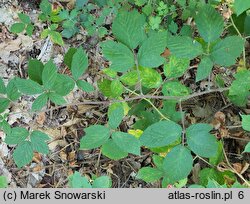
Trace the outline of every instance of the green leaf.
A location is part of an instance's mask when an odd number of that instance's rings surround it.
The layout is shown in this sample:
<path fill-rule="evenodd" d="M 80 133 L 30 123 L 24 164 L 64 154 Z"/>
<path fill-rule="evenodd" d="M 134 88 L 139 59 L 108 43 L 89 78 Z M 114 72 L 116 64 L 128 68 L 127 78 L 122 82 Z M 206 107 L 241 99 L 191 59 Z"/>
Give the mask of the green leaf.
<path fill-rule="evenodd" d="M 43 70 L 44 68 L 43 63 L 36 59 L 31 59 L 30 61 L 29 59 L 28 68 L 28 74 L 30 79 L 40 84 L 41 86 L 42 84 L 42 76 Z"/>
<path fill-rule="evenodd" d="M 110 135 L 110 130 L 107 128 L 103 126 L 99 125 L 94 125 L 84 129 L 85 133 L 85 135 L 80 141 L 80 149 L 85 150 L 87 150 L 99 147 L 102 145 L 109 139 Z"/>
<path fill-rule="evenodd" d="M 235 74 L 235 79 L 232 84 L 229 90 L 229 97 L 231 101 L 235 104 L 239 106 L 243 106 L 247 103 L 248 99 L 248 97 L 250 94 L 250 71 L 248 70 L 242 70 Z"/>
<path fill-rule="evenodd" d="M 224 39 L 220 40 L 212 49 L 211 54 L 211 58 L 213 62 L 219 65 L 224 66 L 230 66 L 234 64 L 237 57 L 239 57 L 243 50 L 244 46 L 244 41 L 241 37 L 237 36 L 229 36 Z"/>
<path fill-rule="evenodd" d="M 220 184 L 223 184 L 224 183 L 224 179 L 222 173 L 214 169 L 210 168 L 206 168 L 202 169 L 199 173 L 199 184 L 204 185 L 202 186 L 206 186 L 207 185 L 209 180 L 214 180 Z"/>
<path fill-rule="evenodd" d="M 12 101 L 16 101 L 21 95 L 21 94 L 18 90 L 15 83 L 16 79 L 17 78 L 12 78 L 14 79 L 10 80 L 6 88 L 7 97 Z"/>
<path fill-rule="evenodd" d="M 46 93 L 39 95 L 35 100 L 32 105 L 32 111 L 38 111 L 42 109 L 46 104 L 48 100 L 48 94 Z"/>
<path fill-rule="evenodd" d="M 52 11 L 52 7 L 50 3 L 49 4 L 48 0 L 42 0 L 42 1 L 39 6 L 42 12 L 46 15 L 50 15 Z"/>
<path fill-rule="evenodd" d="M 119 126 L 124 116 L 124 111 L 123 106 L 117 106 L 115 109 L 111 108 L 113 109 L 109 108 L 112 106 L 109 106 L 108 114 L 108 118 L 109 118 L 108 124 L 110 128 L 115 129 Z"/>
<path fill-rule="evenodd" d="M 19 168 L 20 168 L 28 164 L 32 161 L 33 155 L 33 151 L 32 147 L 31 142 L 27 141 L 25 141 L 23 142 L 17 146 L 18 147 L 14 150 L 13 155 L 14 160 L 18 167 Z"/>
<path fill-rule="evenodd" d="M 34 25 L 30 24 L 28 24 L 26 28 L 26 31 L 27 35 L 31 37 L 34 30 Z"/>
<path fill-rule="evenodd" d="M 50 139 L 45 133 L 38 131 L 33 131 L 30 136 L 30 139 L 33 151 L 36 151 L 43 154 L 47 154 L 49 153 L 49 149 L 47 144 L 48 143 L 44 142 Z"/>
<path fill-rule="evenodd" d="M 211 72 L 213 67 L 213 63 L 209 57 L 203 57 L 201 60 L 200 64 L 199 64 L 196 76 L 196 82 L 200 81 L 206 78 L 210 75 Z"/>
<path fill-rule="evenodd" d="M 152 89 L 153 88 L 157 88 L 161 85 L 162 81 L 162 79 L 161 74 L 156 71 L 156 70 L 151 68 L 139 67 L 140 74 L 142 86 L 144 86 L 144 87 Z"/>
<path fill-rule="evenodd" d="M 121 43 L 117 43 L 109 40 L 110 41 L 106 41 L 101 44 L 103 53 L 105 58 L 111 62 L 110 68 L 118 72 L 124 72 L 133 67 L 135 63 L 134 60 L 134 56 L 132 52 L 128 47 Z"/>
<path fill-rule="evenodd" d="M 138 52 L 138 64 L 144 67 L 148 67 L 152 68 L 157 67 L 163 64 L 164 60 L 164 56 L 163 58 L 161 55 L 164 51 L 167 45 L 167 36 L 168 38 L 167 32 L 158 32 L 160 33 L 151 34 L 149 38 L 148 38 L 144 41 L 143 42 Z"/>
<path fill-rule="evenodd" d="M 108 97 L 112 97 L 111 86 L 111 81 L 107 79 L 103 79 L 100 81 L 98 81 L 98 87 L 100 91 L 104 96 Z"/>
<path fill-rule="evenodd" d="M 73 56 L 71 66 L 71 70 L 73 77 L 75 80 L 79 79 L 86 70 L 88 67 L 88 58 L 86 53 L 81 47 L 79 48 L 78 48 L 76 52 Z"/>
<path fill-rule="evenodd" d="M 41 85 L 34 81 L 30 79 L 26 79 L 16 78 L 16 81 L 15 82 L 18 89 L 21 93 L 28 95 L 32 95 L 39 94 L 43 93 L 43 87 Z"/>
<path fill-rule="evenodd" d="M 136 177 L 138 179 L 140 179 L 146 182 L 151 183 L 157 181 L 162 177 L 163 177 L 163 172 L 157 169 L 157 168 L 148 167 L 144 167 L 140 169 Z"/>
<path fill-rule="evenodd" d="M 242 119 L 242 128 L 247 131 L 250 131 L 250 115 L 241 115 Z"/>
<path fill-rule="evenodd" d="M 234 6 L 236 13 L 238 16 L 242 13 L 250 8 L 250 0 L 235 0 L 234 2 Z"/>
<path fill-rule="evenodd" d="M 222 17 L 213 7 L 209 5 L 205 5 L 200 8 L 198 13 L 195 19 L 196 24 L 199 32 L 202 38 L 207 42 L 212 42 L 219 38 L 223 31 L 224 27 L 224 22 Z"/>
<path fill-rule="evenodd" d="M 140 155 L 140 141 L 132 135 L 131 135 L 127 133 L 119 132 L 115 132 L 112 134 L 112 138 L 114 142 L 122 151 L 130 153 L 137 155 Z"/>
<path fill-rule="evenodd" d="M 4 176 L 0 176 L 0 189 L 3 188 L 7 188 L 8 186 L 7 178 Z"/>
<path fill-rule="evenodd" d="M 77 49 L 75 48 L 69 48 L 69 49 L 65 55 L 64 58 L 64 63 L 71 69 L 72 60 L 74 55 L 77 51 Z"/>
<path fill-rule="evenodd" d="M 10 102 L 9 99 L 5 98 L 1 98 L 0 96 L 0 113 L 4 112 L 9 106 Z"/>
<path fill-rule="evenodd" d="M 10 145 L 19 144 L 23 142 L 29 135 L 28 129 L 27 131 L 25 128 L 15 127 L 11 130 L 10 134 L 6 135 L 5 142 L 6 144 Z"/>
<path fill-rule="evenodd" d="M 56 65 L 52 62 L 52 60 L 48 61 L 44 66 L 44 68 L 42 74 L 42 78 L 43 84 L 46 89 L 51 89 L 53 87 L 57 77 L 57 69 Z"/>
<path fill-rule="evenodd" d="M 119 148 L 116 144 L 113 139 L 109 139 L 102 147 L 101 150 L 103 155 L 113 160 L 118 160 L 124 158 L 128 156 L 128 154 L 129 153 L 125 152 Z"/>
<path fill-rule="evenodd" d="M 206 157 L 207 158 L 215 156 L 217 152 L 218 148 L 218 144 L 216 139 L 214 135 L 212 135 L 209 133 L 212 129 L 212 126 L 208 124 L 204 124 L 200 123 L 201 124 L 195 124 L 186 129 L 187 143 L 189 148 L 196 154 L 202 157 Z"/>
<path fill-rule="evenodd" d="M 203 51 L 201 44 L 189 37 L 185 36 L 173 36 L 175 37 L 171 37 L 168 41 L 168 48 L 169 48 L 171 53 L 177 57 L 180 58 L 186 58 L 190 60 L 191 60 L 200 55 L 204 52 Z"/>
<path fill-rule="evenodd" d="M 131 11 L 120 11 L 117 16 L 113 22 L 112 29 L 112 31 L 117 40 L 128 46 L 129 48 L 134 49 L 139 45 L 146 36 L 145 37 L 144 26 L 146 20 L 145 16 L 141 14 L 138 11 L 135 10 Z"/>
<path fill-rule="evenodd" d="M 189 88 L 188 88 L 182 84 L 178 81 L 169 81 L 171 82 L 167 82 L 163 85 L 162 92 L 165 96 L 184 96 L 189 95 L 190 91 Z"/>
<path fill-rule="evenodd" d="M 54 84 L 52 88 L 50 88 L 58 94 L 62 96 L 66 96 L 67 95 L 74 89 L 75 85 L 74 79 L 73 81 L 69 76 L 68 76 L 64 74 L 57 74 L 57 76 Z"/>
<path fill-rule="evenodd" d="M 220 185 L 214 180 L 210 180 L 209 178 L 208 183 L 206 187 L 207 188 L 227 188 L 227 185 L 226 184 L 222 185 Z"/>
<path fill-rule="evenodd" d="M 86 177 L 82 177 L 79 172 L 75 171 L 73 175 L 70 175 L 68 179 L 69 179 L 69 184 L 70 188 L 92 188 L 92 187 Z"/>
<path fill-rule="evenodd" d="M 248 152 L 249 154 L 250 150 L 250 143 L 249 141 L 247 145 L 246 145 L 244 150 L 243 153 L 246 152 Z"/>
<path fill-rule="evenodd" d="M 25 28 L 25 24 L 23 23 L 15 23 L 11 26 L 10 31 L 13 33 L 19 33 L 23 32 Z"/>
<path fill-rule="evenodd" d="M 49 99 L 54 103 L 57 105 L 62 105 L 67 103 L 66 100 L 63 98 L 64 97 L 56 93 L 52 92 L 48 94 Z"/>
<path fill-rule="evenodd" d="M 62 35 L 58 32 L 54 31 L 50 31 L 49 34 L 50 37 L 52 42 L 56 43 L 57 44 L 62 46 L 63 44 L 64 46 L 64 40 L 63 42 Z"/>
<path fill-rule="evenodd" d="M 112 97 L 116 98 L 120 96 L 123 92 L 123 86 L 121 82 L 117 79 L 115 81 L 114 79 L 111 83 L 110 88 L 112 96 Z"/>
<path fill-rule="evenodd" d="M 178 181 L 187 177 L 191 171 L 193 166 L 193 159 L 190 150 L 189 150 L 185 147 L 181 145 L 177 145 L 179 146 L 174 147 L 167 155 L 164 160 L 163 165 L 165 172 L 170 181 L 170 182 L 174 182 Z"/>
<path fill-rule="evenodd" d="M 6 94 L 6 88 L 3 80 L 0 76 L 0 94 Z"/>
<path fill-rule="evenodd" d="M 176 124 L 175 122 L 169 121 L 160 121 L 148 127 L 143 133 L 140 138 L 141 144 L 147 147 L 152 148 L 157 147 L 161 147 L 172 144 L 173 143 L 180 139 L 182 133 L 182 129 L 180 125 Z"/>
<path fill-rule="evenodd" d="M 133 70 L 135 71 L 130 71 L 124 74 L 120 77 L 121 82 L 125 84 L 125 85 L 132 86 L 136 85 L 139 81 L 138 75 L 137 71 Z"/>
<path fill-rule="evenodd" d="M 92 92 L 96 89 L 91 84 L 87 82 L 82 80 L 79 80 L 76 82 L 78 87 L 83 91 L 88 92 L 86 93 Z"/>
<path fill-rule="evenodd" d="M 112 179 L 111 181 L 110 177 L 106 176 L 101 176 L 97 178 L 93 181 L 92 186 L 94 188 L 111 188 L 112 184 Z"/>
<path fill-rule="evenodd" d="M 216 166 L 221 162 L 222 162 L 224 158 L 223 149 L 223 143 L 220 141 L 218 141 L 218 147 L 216 155 L 214 157 L 210 157 L 209 159 L 209 163 L 212 164 Z"/>
<path fill-rule="evenodd" d="M 158 155 L 153 155 L 152 160 L 153 158 L 153 162 L 158 169 L 161 170 L 163 169 L 163 162 L 164 158 Z"/>
<path fill-rule="evenodd" d="M 189 67 L 189 63 L 190 63 L 189 59 L 181 58 L 177 58 L 176 56 L 172 55 L 170 55 L 168 63 L 164 65 L 164 73 L 166 77 L 171 78 L 177 78 L 182 76 L 186 71 Z"/>
<path fill-rule="evenodd" d="M 103 72 L 103 73 L 112 78 L 116 78 L 117 76 L 117 72 L 109 68 L 106 68 L 102 70 Z"/>
<path fill-rule="evenodd" d="M 0 122 L 0 129 L 3 130 L 6 135 L 9 135 L 10 134 L 12 129 L 11 128 L 11 127 L 7 121 L 6 120 L 2 120 L 4 121 Z"/>
<path fill-rule="evenodd" d="M 31 23 L 30 17 L 29 16 L 22 13 L 19 13 L 18 16 L 21 21 L 25 24 L 27 24 Z"/>

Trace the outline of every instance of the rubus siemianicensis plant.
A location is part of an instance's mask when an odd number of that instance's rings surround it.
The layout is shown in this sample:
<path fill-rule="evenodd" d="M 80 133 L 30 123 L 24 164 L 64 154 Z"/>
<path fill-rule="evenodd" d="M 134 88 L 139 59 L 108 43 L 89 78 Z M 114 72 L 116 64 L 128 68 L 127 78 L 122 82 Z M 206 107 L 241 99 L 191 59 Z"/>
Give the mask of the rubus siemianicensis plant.
<path fill-rule="evenodd" d="M 154 166 L 143 167 L 139 171 L 137 177 L 147 182 L 162 181 L 162 188 L 170 184 L 179 187 L 186 186 L 195 158 L 200 158 L 215 168 L 224 158 L 223 140 L 217 140 L 215 136 L 211 134 L 212 126 L 204 123 L 192 124 L 186 128 L 183 121 L 185 114 L 182 110 L 181 105 L 182 101 L 198 95 L 191 93 L 191 89 L 183 84 L 179 79 L 187 70 L 192 59 L 201 58 L 196 76 L 196 82 L 208 77 L 214 65 L 227 67 L 233 64 L 243 51 L 243 59 L 245 54 L 244 46 L 245 38 L 240 34 L 223 38 L 219 38 L 224 30 L 224 23 L 222 17 L 210 5 L 202 5 L 194 19 L 200 36 L 191 39 L 190 35 L 174 36 L 166 30 L 159 32 L 153 31 L 145 32 L 146 17 L 135 10 L 130 11 L 120 10 L 113 23 L 112 30 L 115 40 L 107 40 L 101 44 L 104 56 L 110 63 L 110 67 L 101 71 L 105 75 L 98 83 L 99 90 L 110 99 L 108 110 L 107 124 L 103 125 L 97 124 L 84 128 L 85 134 L 80 142 L 80 149 L 87 150 L 100 147 L 102 154 L 111 159 L 118 160 L 126 157 L 130 154 L 141 155 L 141 148 L 148 148 L 154 153 L 153 158 Z M 83 48 L 72 48 L 66 53 L 64 61 L 71 71 L 71 76 L 59 73 L 55 64 L 51 61 L 44 64 L 36 60 L 30 60 L 28 68 L 28 79 L 13 78 L 6 87 L 0 79 L 0 112 L 2 113 L 9 107 L 10 103 L 19 99 L 21 95 L 35 95 L 36 98 L 32 106 L 32 111 L 41 110 L 50 101 L 57 105 L 67 105 L 64 96 L 68 95 L 76 86 L 84 91 L 93 91 L 95 87 L 80 79 L 83 73 L 88 69 L 88 58 Z M 48 137 L 36 130 L 28 132 L 25 128 L 11 128 L 6 121 L 7 116 L 5 113 L 1 118 L 0 128 L 6 133 L 5 143 L 12 145 L 17 145 L 13 157 L 19 168 L 31 162 L 33 151 L 44 153 L 48 152 L 46 144 Z M 233 103 L 239 106 L 245 105 L 249 94 L 250 74 L 249 70 L 242 68 L 235 74 L 235 79 L 229 88 L 217 89 L 213 91 L 228 91 L 228 97 Z M 231 186 L 228 181 L 235 183 L 231 187 L 239 187 L 235 175 L 231 171 L 220 172 L 213 168 L 203 168 L 199 174 L 199 186 L 212 187 Z M 88 180 L 79 178 L 76 172 L 69 180 L 71 187 L 90 187 Z M 124 117 L 135 116 L 136 121 L 131 128 L 126 132 L 121 131 L 120 125 Z M 242 115 L 242 127 L 249 132 L 249 115 Z M 162 54 L 167 47 L 172 54 L 166 59 Z M 16 155 L 26 157 L 22 162 Z M 245 148 L 244 152 L 249 152 L 249 143 Z M 37 142 L 42 143 L 41 147 L 37 147 Z M 180 111 L 175 111 L 178 104 Z M 177 123 L 181 121 L 182 126 Z M 27 153 L 24 148 L 29 150 Z"/>
<path fill-rule="evenodd" d="M 196 76 L 196 82 L 208 77 L 214 65 L 225 66 L 233 65 L 244 49 L 244 40 L 239 36 L 230 36 L 220 40 L 224 27 L 223 19 L 215 9 L 208 5 L 203 5 L 194 19 L 201 37 L 193 39 L 187 36 L 173 36 L 166 31 L 145 33 L 145 16 L 134 10 L 129 12 L 123 11 L 119 12 L 112 25 L 112 32 L 117 41 L 109 40 L 100 44 L 105 58 L 110 61 L 110 67 L 102 71 L 106 75 L 98 84 L 100 91 L 107 97 L 117 101 L 109 107 L 108 114 L 108 126 L 98 125 L 91 126 L 85 129 L 86 135 L 81 139 L 80 148 L 85 150 L 100 147 L 103 155 L 115 160 L 124 158 L 130 153 L 140 156 L 140 148 L 143 146 L 166 157 L 162 158 L 156 155 L 154 161 L 157 168 L 146 167 L 141 169 L 138 174 L 138 178 L 151 182 L 162 179 L 162 187 L 169 184 L 182 185 L 193 168 L 193 154 L 200 158 L 206 158 L 216 167 L 223 159 L 223 142 L 218 140 L 209 132 L 213 129 L 211 125 L 203 123 L 194 124 L 185 129 L 177 123 L 185 114 L 181 112 L 175 112 L 176 104 L 187 98 L 190 94 L 191 90 L 177 80 L 188 70 L 190 60 L 198 57 L 201 59 Z M 235 177 L 229 171 L 220 174 L 213 169 L 201 174 L 201 177 L 209 173 L 213 174 L 212 179 L 201 183 L 205 186 L 215 186 L 212 182 L 222 185 L 226 183 L 225 175 Z M 125 115 L 134 115 L 138 117 L 134 126 L 136 130 L 128 130 L 128 133 L 119 131 L 119 125 Z M 163 95 L 160 99 L 164 99 L 162 108 L 157 108 L 148 94 L 153 92 L 160 89 Z M 117 102 L 122 99 L 122 94 L 130 94 L 146 102 L 137 103 Z M 161 55 L 167 47 L 172 53 L 167 62 Z M 229 90 L 230 99 L 234 102 L 232 97 L 243 97 L 246 101 L 246 96 L 232 94 L 235 84 Z M 163 66 L 165 80 L 156 68 Z M 250 91 L 245 91 L 248 96 Z"/>
<path fill-rule="evenodd" d="M 72 75 L 71 77 L 65 74 L 58 73 L 57 67 L 51 60 L 44 64 L 35 59 L 30 60 L 28 66 L 28 79 L 23 79 L 16 77 L 9 82 L 6 87 L 1 77 L 0 79 L 0 113 L 2 113 L 10 106 L 11 102 L 17 101 L 21 95 L 32 95 L 37 96 L 32 105 L 32 111 L 39 111 L 46 106 L 49 101 L 57 105 L 62 105 L 67 103 L 64 97 L 70 93 L 74 88 L 76 84 L 80 90 L 90 92 L 94 90 L 93 86 L 84 80 L 79 79 L 86 70 L 88 66 L 88 58 L 85 52 L 82 48 L 70 48 L 65 57 L 65 64 L 70 68 Z M 0 127 L 6 134 L 5 143 L 9 145 L 16 145 L 13 155 L 14 160 L 18 167 L 21 167 L 31 162 L 34 151 L 44 154 L 48 154 L 49 150 L 46 141 L 50 139 L 46 134 L 35 130 L 30 132 L 24 128 L 14 127 L 12 129 L 6 121 L 8 114 L 3 114 L 0 118 Z"/>

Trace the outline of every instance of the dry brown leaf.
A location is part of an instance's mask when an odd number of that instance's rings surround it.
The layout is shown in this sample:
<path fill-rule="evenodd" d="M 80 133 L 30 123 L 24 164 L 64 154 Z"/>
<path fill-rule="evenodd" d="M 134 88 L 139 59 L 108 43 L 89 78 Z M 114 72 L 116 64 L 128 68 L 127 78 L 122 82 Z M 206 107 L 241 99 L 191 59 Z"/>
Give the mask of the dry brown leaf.
<path fill-rule="evenodd" d="M 64 151 L 60 151 L 59 155 L 60 155 L 61 160 L 65 162 L 67 161 L 67 155 Z"/>
<path fill-rule="evenodd" d="M 243 168 L 242 164 L 240 163 L 233 163 L 232 165 L 235 170 L 239 173 L 241 173 L 241 172 Z"/>
<path fill-rule="evenodd" d="M 43 111 L 42 113 L 39 113 L 36 119 L 36 121 L 39 125 L 43 125 L 46 119 L 46 115 Z"/>

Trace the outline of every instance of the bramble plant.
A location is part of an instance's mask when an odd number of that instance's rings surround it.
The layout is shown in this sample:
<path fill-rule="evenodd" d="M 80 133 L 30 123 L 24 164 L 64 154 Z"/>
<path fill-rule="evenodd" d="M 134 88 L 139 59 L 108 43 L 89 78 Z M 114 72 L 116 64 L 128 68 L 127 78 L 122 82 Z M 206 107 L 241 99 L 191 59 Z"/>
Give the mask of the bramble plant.
<path fill-rule="evenodd" d="M 25 14 L 21 13 L 19 13 L 18 16 L 20 20 L 20 22 L 16 23 L 15 23 L 10 27 L 10 31 L 14 33 L 22 33 L 24 31 L 26 32 L 28 36 L 32 36 L 34 28 L 34 25 L 33 25 L 29 16 Z"/>
<path fill-rule="evenodd" d="M 193 35 L 191 28 L 181 29 L 174 22 L 176 8 L 169 7 L 169 2 L 157 1 L 157 6 L 153 9 L 151 1 L 134 0 L 136 7 L 142 8 L 142 13 L 128 4 L 129 9 L 117 6 L 117 14 L 113 21 L 111 30 L 114 37 L 99 43 L 104 57 L 109 62 L 109 67 L 101 70 L 102 78 L 97 82 L 98 90 L 108 99 L 104 101 L 99 101 L 95 104 L 103 104 L 108 106 L 107 117 L 107 124 L 94 124 L 84 129 L 85 134 L 80 140 L 80 150 L 88 150 L 100 148 L 100 153 L 112 160 L 119 160 L 125 158 L 130 154 L 141 156 L 141 151 L 146 149 L 151 152 L 153 160 L 152 165 L 142 167 L 135 177 L 149 183 L 160 181 L 163 188 L 170 186 L 181 188 L 187 185 L 191 188 L 204 187 L 210 188 L 229 187 L 250 187 L 249 181 L 230 165 L 224 147 L 224 140 L 212 134 L 213 126 L 207 123 L 192 123 L 185 128 L 185 113 L 182 108 L 183 101 L 214 92 L 225 92 L 224 96 L 233 104 L 240 107 L 245 106 L 250 95 L 250 72 L 247 68 L 245 45 L 249 32 L 248 27 L 240 25 L 240 18 L 244 19 L 245 25 L 250 21 L 247 11 L 250 7 L 239 0 L 229 6 L 236 12 L 227 23 L 213 6 L 217 1 L 210 1 L 210 5 L 202 1 L 177 1 L 177 7 L 188 8 L 181 14 L 184 20 L 186 15 L 193 18 L 198 32 Z M 87 92 L 95 91 L 95 87 L 80 78 L 87 71 L 89 64 L 88 56 L 83 47 L 69 49 L 64 58 L 64 62 L 70 70 L 69 74 L 61 74 L 52 60 L 44 64 L 38 60 L 33 59 L 28 62 L 28 79 L 14 77 L 6 86 L 0 77 L 0 127 L 6 134 L 5 143 L 9 145 L 16 145 L 13 155 L 14 160 L 18 167 L 22 167 L 30 163 L 34 152 L 49 154 L 47 143 L 49 136 L 39 131 L 10 126 L 7 122 L 8 114 L 4 113 L 12 102 L 16 101 L 23 95 L 35 96 L 31 112 L 42 111 L 49 103 L 58 107 L 67 106 L 66 96 L 72 92 L 74 88 Z M 82 25 L 92 34 L 91 30 L 99 31 L 99 37 L 103 37 L 108 31 L 100 31 L 103 25 L 104 18 L 111 13 L 108 2 L 98 1 L 97 5 L 104 8 L 101 16 L 95 18 L 90 13 L 94 5 L 83 0 L 76 2 L 76 8 L 70 11 L 59 9 L 53 12 L 52 5 L 45 0 L 40 5 L 42 12 L 39 19 L 52 22 L 42 33 L 42 37 L 50 36 L 55 43 L 63 45 L 62 37 L 70 38 L 78 32 L 78 18 L 82 18 Z M 215 84 L 216 88 L 196 93 L 179 79 L 187 72 L 194 59 L 199 64 L 195 74 L 195 82 L 197 83 L 205 79 L 211 80 L 211 73 L 214 67 L 222 67 L 226 69 L 235 64 L 242 54 L 242 67 L 238 67 L 232 83 L 226 86 L 222 79 Z M 80 172 L 76 172 L 68 178 L 70 188 L 86 188 L 111 187 L 112 183 L 110 177 L 92 175 L 91 179 L 81 176 Z M 192 185 L 188 182 L 188 177 L 194 166 L 196 159 L 204 161 L 208 166 L 199 171 L 199 182 Z M 132 126 L 125 133 L 120 127 L 124 117 L 132 117 L 136 119 Z M 242 128 L 246 131 L 250 131 L 250 115 L 241 114 Z M 216 168 L 223 161 L 227 161 L 228 169 L 222 172 Z M 170 23 L 164 25 L 163 18 L 171 15 Z M 250 146 L 248 142 L 242 154 L 250 153 Z M 56 31 L 61 22 L 63 29 L 61 34 Z M 170 55 L 164 56 L 164 51 L 169 51 Z M 150 16 L 156 9 L 157 15 Z M 86 100 L 82 104 L 89 104 Z"/>

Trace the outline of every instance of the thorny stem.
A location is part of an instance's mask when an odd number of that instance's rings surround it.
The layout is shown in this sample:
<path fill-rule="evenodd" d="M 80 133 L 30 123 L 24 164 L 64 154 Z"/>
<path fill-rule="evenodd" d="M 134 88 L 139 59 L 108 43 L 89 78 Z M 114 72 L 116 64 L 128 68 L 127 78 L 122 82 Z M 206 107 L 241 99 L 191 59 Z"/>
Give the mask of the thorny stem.
<path fill-rule="evenodd" d="M 180 99 L 179 104 L 179 105 L 181 116 L 182 130 L 182 143 L 184 146 L 185 142 L 185 135 L 186 131 L 185 126 L 185 114 L 183 112 L 182 106 L 182 102 Z"/>
<path fill-rule="evenodd" d="M 164 113 L 163 115 L 160 110 L 148 99 L 146 98 L 141 98 L 143 99 L 149 103 L 157 112 L 160 116 L 166 120 L 169 120 L 169 117 L 168 119 L 165 115 L 164 117 Z M 125 89 L 134 94 L 137 96 L 141 96 L 140 95 L 136 93 L 136 92 L 129 89 L 125 87 Z"/>
<path fill-rule="evenodd" d="M 236 174 L 239 178 L 243 180 L 248 187 L 250 187 L 250 183 L 239 173 L 238 174 L 237 170 L 234 169 L 230 163 L 225 151 L 224 147 L 222 148 L 225 159 L 227 164 L 230 169 L 230 171 L 231 171 Z"/>
<path fill-rule="evenodd" d="M 120 100 L 99 101 L 87 101 L 72 103 L 67 104 L 44 110 L 38 111 L 28 112 L 31 113 L 38 113 L 47 112 L 55 110 L 69 106 L 91 105 L 105 105 L 107 106 L 113 103 L 119 103 L 132 101 L 137 100 L 155 99 L 162 100 L 181 100 L 183 101 L 196 97 L 212 93 L 227 91 L 229 90 L 229 87 L 225 87 L 227 88 L 222 88 L 214 89 L 196 93 L 186 96 L 163 96 L 145 95 L 141 95 L 136 93 L 137 95 L 137 96 Z M 23 113 L 23 111 L 19 112 L 14 112 L 9 114 L 9 115 L 13 115 Z"/>
<path fill-rule="evenodd" d="M 244 44 L 246 39 L 244 38 L 235 24 L 233 19 L 231 15 L 230 17 L 230 21 L 231 20 L 233 26 L 238 34 L 244 41 Z M 245 45 L 243 48 L 243 62 L 245 68 L 246 66 L 246 56 Z"/>
<path fill-rule="evenodd" d="M 140 73 L 138 61 L 137 55 L 134 51 L 134 56 L 136 68 L 139 81 L 139 86 L 140 94 L 143 95 L 142 87 L 141 74 Z"/>

